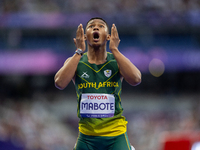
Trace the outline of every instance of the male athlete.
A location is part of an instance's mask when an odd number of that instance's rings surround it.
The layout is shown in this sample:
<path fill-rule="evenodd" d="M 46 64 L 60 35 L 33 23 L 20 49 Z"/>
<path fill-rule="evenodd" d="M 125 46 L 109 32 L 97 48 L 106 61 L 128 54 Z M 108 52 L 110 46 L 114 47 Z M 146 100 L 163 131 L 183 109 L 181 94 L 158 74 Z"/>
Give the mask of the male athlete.
<path fill-rule="evenodd" d="M 77 49 L 74 55 L 66 60 L 63 66 L 55 75 L 55 84 L 58 89 L 64 89 L 69 83 L 72 80 L 76 87 L 78 105 L 77 110 L 78 117 L 80 118 L 79 125 L 79 135 L 74 150 L 128 150 L 135 149 L 130 145 L 127 133 L 127 122 L 124 116 L 122 116 L 123 109 L 121 105 L 121 90 L 123 77 L 130 85 L 135 86 L 141 82 L 141 72 L 117 49 L 120 42 L 116 26 L 113 23 L 111 30 L 111 34 L 109 34 L 109 29 L 107 23 L 101 18 L 96 17 L 89 20 L 84 31 L 82 24 L 79 25 L 76 34 L 76 38 L 74 38 L 74 42 Z M 112 53 L 106 52 L 106 45 L 109 40 L 109 48 Z M 87 44 L 87 52 L 85 52 L 86 49 L 85 40 Z"/>

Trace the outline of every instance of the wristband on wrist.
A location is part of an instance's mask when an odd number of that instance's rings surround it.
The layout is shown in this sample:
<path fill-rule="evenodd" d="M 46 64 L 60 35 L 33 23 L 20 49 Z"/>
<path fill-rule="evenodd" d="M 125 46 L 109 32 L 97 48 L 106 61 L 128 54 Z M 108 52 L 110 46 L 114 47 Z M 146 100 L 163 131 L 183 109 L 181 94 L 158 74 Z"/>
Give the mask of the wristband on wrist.
<path fill-rule="evenodd" d="M 80 49 L 78 49 L 74 52 L 82 56 L 83 55 L 83 51 Z"/>

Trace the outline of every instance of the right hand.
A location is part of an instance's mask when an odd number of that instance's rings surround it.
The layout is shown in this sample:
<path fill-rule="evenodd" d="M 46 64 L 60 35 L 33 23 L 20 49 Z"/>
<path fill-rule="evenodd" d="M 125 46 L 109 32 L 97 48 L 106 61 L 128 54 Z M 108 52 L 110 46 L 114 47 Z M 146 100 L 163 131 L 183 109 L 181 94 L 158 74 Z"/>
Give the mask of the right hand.
<path fill-rule="evenodd" d="M 119 46 L 120 41 L 117 29 L 115 25 L 116 24 L 113 24 L 111 30 L 111 34 L 110 39 L 109 48 L 111 51 L 112 53 L 112 50 L 118 49 L 118 44 Z"/>
<path fill-rule="evenodd" d="M 74 38 L 74 42 L 77 49 L 81 49 L 84 53 L 86 46 L 85 47 L 85 42 L 84 31 L 83 26 L 84 25 L 80 24 L 77 29 L 76 34 L 76 38 Z"/>

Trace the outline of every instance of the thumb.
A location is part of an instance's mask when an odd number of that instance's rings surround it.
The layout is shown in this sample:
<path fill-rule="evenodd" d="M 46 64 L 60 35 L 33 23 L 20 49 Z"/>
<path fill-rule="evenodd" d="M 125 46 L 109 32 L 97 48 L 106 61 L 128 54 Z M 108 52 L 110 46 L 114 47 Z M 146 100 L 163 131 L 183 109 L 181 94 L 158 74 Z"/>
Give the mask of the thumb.
<path fill-rule="evenodd" d="M 73 38 L 75 46 L 76 46 L 76 40 L 77 39 Z"/>

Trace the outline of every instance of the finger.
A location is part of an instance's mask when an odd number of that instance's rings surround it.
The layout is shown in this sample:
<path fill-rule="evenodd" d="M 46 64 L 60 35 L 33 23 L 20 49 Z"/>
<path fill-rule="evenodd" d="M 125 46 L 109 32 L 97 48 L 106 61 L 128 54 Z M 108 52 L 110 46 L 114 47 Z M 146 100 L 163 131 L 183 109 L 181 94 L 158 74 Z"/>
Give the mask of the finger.
<path fill-rule="evenodd" d="M 82 33 L 80 33 L 82 24 L 80 24 L 77 29 L 76 36 L 78 36 Z"/>
<path fill-rule="evenodd" d="M 80 38 L 84 38 L 84 32 L 83 25 L 81 23 L 78 27 L 77 31 L 76 36 Z"/>
<path fill-rule="evenodd" d="M 114 30 L 114 36 L 116 37 L 120 37 L 118 35 L 117 26 L 116 28 L 115 24 L 113 24 Z"/>
<path fill-rule="evenodd" d="M 81 37 L 84 37 L 84 31 L 82 23 L 81 26 Z"/>
<path fill-rule="evenodd" d="M 112 33 L 111 32 L 112 35 L 111 36 L 115 37 L 116 35 L 116 31 L 115 24 L 112 25 L 112 31 L 111 29 Z"/>
<path fill-rule="evenodd" d="M 117 37 L 116 36 L 116 28 L 114 23 L 113 25 L 113 36 Z"/>
<path fill-rule="evenodd" d="M 113 36 L 114 30 L 114 23 L 111 28 L 111 38 Z"/>
<path fill-rule="evenodd" d="M 76 40 L 77 39 L 73 38 L 75 46 L 76 46 Z"/>

